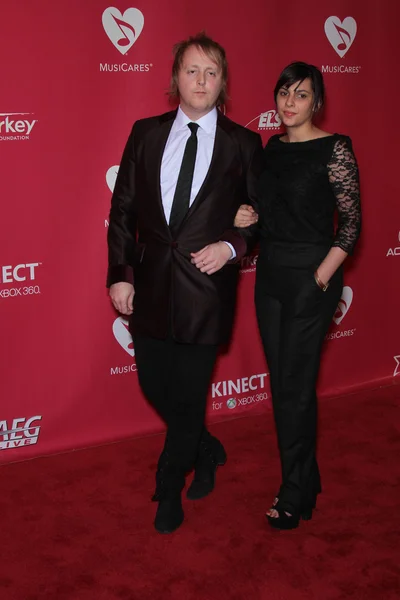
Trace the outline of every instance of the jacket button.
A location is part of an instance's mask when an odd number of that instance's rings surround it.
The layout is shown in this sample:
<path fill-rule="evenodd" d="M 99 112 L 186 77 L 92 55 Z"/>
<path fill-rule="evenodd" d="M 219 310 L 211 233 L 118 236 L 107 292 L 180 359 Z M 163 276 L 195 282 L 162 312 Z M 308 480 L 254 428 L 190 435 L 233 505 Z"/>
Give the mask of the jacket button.
<path fill-rule="evenodd" d="M 171 248 L 176 249 L 178 246 L 178 242 L 174 241 L 171 243 Z"/>

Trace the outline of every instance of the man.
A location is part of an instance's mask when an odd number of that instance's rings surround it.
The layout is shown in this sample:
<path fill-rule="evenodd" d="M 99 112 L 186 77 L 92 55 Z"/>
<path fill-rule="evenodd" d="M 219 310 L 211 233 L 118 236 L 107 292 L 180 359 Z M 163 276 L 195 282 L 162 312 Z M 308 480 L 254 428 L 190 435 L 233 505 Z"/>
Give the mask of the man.
<path fill-rule="evenodd" d="M 145 395 L 166 422 L 167 431 L 164 449 L 159 459 L 154 499 L 159 502 L 154 526 L 160 533 L 170 533 L 181 525 L 183 518 L 181 495 L 187 472 L 195 466 L 195 476 L 187 494 L 190 499 L 202 498 L 214 488 L 216 466 L 225 463 L 226 455 L 222 444 L 208 433 L 204 426 L 207 393 L 219 346 L 229 340 L 234 314 L 238 268 L 237 263 L 246 251 L 246 241 L 232 225 L 240 204 L 255 202 L 255 186 L 261 163 L 261 138 L 231 121 L 215 108 L 226 98 L 227 64 L 224 49 L 203 33 L 175 45 L 171 93 L 179 98 L 179 109 L 165 114 L 137 121 L 134 125 L 123 154 L 112 200 L 108 232 L 109 258 L 108 284 L 113 305 L 120 313 L 130 316 L 130 329 L 133 337 L 139 381 Z"/>

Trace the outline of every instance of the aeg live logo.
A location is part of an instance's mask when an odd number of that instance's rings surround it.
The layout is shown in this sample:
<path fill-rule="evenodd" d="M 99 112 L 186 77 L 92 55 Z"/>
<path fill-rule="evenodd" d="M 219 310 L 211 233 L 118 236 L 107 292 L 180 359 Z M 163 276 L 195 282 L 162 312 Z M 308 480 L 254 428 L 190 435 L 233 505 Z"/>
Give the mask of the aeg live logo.
<path fill-rule="evenodd" d="M 400 246 L 398 247 L 389 248 L 387 252 L 386 257 L 391 256 L 400 256 Z M 399 230 L 398 237 L 399 243 L 400 241 L 400 232 Z"/>
<path fill-rule="evenodd" d="M 7 421 L 0 421 L 0 450 L 9 449 L 24 446 L 37 444 L 40 430 L 40 426 L 36 423 L 41 420 L 42 416 L 37 415 L 28 419 L 24 418 L 17 418 L 13 420 L 10 427 L 7 425 Z"/>
<path fill-rule="evenodd" d="M 37 119 L 29 119 L 25 117 L 34 113 L 0 113 L 0 141 L 12 141 L 29 140 L 31 132 L 38 121 Z"/>
<path fill-rule="evenodd" d="M 398 355 L 393 357 L 396 363 L 396 365 L 395 369 L 393 373 L 393 377 L 394 377 L 400 374 L 400 355 Z"/>

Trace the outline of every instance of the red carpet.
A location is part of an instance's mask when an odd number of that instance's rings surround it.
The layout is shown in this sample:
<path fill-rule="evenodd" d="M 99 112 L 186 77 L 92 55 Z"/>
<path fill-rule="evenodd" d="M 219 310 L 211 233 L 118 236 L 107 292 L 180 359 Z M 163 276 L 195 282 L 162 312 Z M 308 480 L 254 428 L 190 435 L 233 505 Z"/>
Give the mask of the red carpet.
<path fill-rule="evenodd" d="M 0 600 L 333 600 L 356 599 L 398 600 L 400 596 L 400 463 L 400 429 L 399 420 L 400 386 L 320 402 L 320 462 L 324 491 L 314 518 L 290 533 L 270 530 L 263 515 L 277 489 L 279 468 L 271 414 L 260 417 L 249 417 L 212 426 L 211 430 L 223 440 L 228 452 L 229 461 L 218 473 L 216 490 L 208 498 L 195 503 L 184 500 L 185 522 L 177 532 L 169 536 L 160 536 L 152 528 L 155 505 L 149 502 L 153 487 L 153 472 L 162 441 L 160 435 L 1 467 L 0 525 L 1 529 Z"/>

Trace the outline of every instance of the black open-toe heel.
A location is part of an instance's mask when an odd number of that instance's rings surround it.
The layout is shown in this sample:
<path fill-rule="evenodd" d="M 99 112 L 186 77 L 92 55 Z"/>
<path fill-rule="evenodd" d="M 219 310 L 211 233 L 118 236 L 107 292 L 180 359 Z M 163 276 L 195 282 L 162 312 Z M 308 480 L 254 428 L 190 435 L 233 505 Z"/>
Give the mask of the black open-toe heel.
<path fill-rule="evenodd" d="M 284 510 L 277 505 L 275 505 L 274 510 L 276 510 L 279 516 L 274 517 L 267 515 L 267 519 L 271 527 L 281 530 L 291 530 L 297 528 L 300 520 L 298 515 L 291 515 L 287 514 Z"/>
<path fill-rule="evenodd" d="M 312 518 L 313 509 L 315 508 L 315 504 L 314 507 L 306 508 L 308 509 L 303 509 L 300 516 L 302 520 L 307 521 L 311 520 Z"/>
<path fill-rule="evenodd" d="M 278 514 L 278 517 L 273 517 L 267 514 L 266 516 L 270 525 L 275 528 L 280 529 L 288 530 L 293 529 L 298 527 L 300 519 L 304 521 L 308 521 L 312 519 L 312 514 L 315 507 L 316 503 L 312 506 L 304 508 L 303 507 L 298 516 L 286 513 L 279 504 L 279 498 L 280 497 L 276 496 L 270 510 L 276 510 Z"/>

